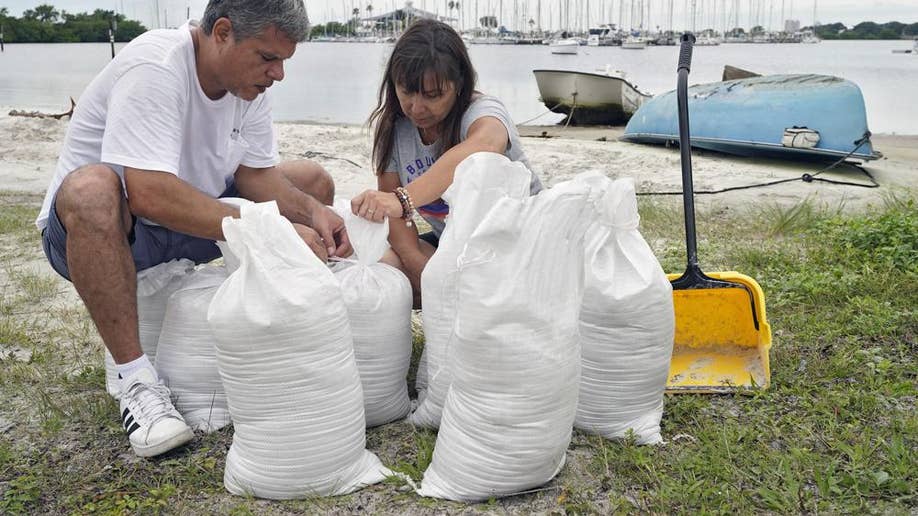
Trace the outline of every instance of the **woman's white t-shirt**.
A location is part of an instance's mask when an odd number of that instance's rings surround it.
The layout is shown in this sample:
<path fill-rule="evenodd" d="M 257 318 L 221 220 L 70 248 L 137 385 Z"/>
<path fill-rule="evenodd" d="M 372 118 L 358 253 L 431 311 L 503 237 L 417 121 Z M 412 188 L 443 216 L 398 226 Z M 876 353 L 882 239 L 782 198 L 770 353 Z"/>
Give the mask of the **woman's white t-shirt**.
<path fill-rule="evenodd" d="M 46 226 L 50 207 L 59 186 L 68 174 L 85 165 L 100 163 L 109 164 L 123 178 L 123 167 L 171 173 L 206 194 L 217 197 L 227 188 L 240 164 L 255 168 L 268 168 L 278 163 L 276 142 L 273 132 L 269 98 L 264 93 L 252 101 L 245 101 L 228 93 L 214 101 L 204 94 L 197 77 L 191 26 L 189 22 L 178 29 L 149 31 L 126 45 L 90 84 L 80 97 L 70 123 L 52 182 L 46 194 L 36 225 L 41 229 Z"/>

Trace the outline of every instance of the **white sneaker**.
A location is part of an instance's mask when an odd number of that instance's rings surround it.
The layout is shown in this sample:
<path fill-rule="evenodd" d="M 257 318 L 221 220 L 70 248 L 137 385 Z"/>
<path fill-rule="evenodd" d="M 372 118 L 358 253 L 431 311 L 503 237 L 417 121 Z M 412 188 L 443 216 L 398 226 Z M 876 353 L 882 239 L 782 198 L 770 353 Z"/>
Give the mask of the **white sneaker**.
<path fill-rule="evenodd" d="M 193 437 L 193 433 L 180 414 L 174 407 L 170 399 L 170 390 L 160 381 L 156 380 L 149 369 L 143 368 L 122 382 L 120 405 L 122 423 L 133 449 L 138 456 L 151 457 L 164 453 L 190 441 Z"/>

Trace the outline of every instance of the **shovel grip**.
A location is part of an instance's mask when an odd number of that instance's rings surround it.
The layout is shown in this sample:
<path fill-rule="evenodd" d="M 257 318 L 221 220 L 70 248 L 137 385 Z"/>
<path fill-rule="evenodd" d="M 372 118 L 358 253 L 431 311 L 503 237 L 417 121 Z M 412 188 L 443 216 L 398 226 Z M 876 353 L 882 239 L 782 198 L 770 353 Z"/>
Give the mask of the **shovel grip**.
<path fill-rule="evenodd" d="M 696 40 L 695 36 L 691 33 L 687 32 L 680 37 L 680 51 L 677 71 L 684 69 L 689 72 L 692 58 L 693 46 Z"/>
<path fill-rule="evenodd" d="M 689 270 L 698 268 L 693 185 L 688 103 L 688 77 L 690 69 L 692 50 L 695 38 L 691 33 L 684 33 L 681 38 L 677 86 L 677 99 L 680 157 L 682 173 L 683 200 L 685 220 L 687 262 L 687 275 Z"/>

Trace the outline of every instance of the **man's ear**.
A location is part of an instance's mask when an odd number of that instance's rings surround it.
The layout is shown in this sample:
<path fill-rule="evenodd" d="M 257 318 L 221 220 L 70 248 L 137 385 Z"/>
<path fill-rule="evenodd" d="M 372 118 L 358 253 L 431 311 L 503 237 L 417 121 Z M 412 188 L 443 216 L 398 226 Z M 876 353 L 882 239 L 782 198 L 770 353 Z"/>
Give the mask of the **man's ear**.
<path fill-rule="evenodd" d="M 213 24 L 212 34 L 215 40 L 219 44 L 224 44 L 233 40 L 234 36 L 233 34 L 232 23 L 227 17 L 221 17 Z"/>

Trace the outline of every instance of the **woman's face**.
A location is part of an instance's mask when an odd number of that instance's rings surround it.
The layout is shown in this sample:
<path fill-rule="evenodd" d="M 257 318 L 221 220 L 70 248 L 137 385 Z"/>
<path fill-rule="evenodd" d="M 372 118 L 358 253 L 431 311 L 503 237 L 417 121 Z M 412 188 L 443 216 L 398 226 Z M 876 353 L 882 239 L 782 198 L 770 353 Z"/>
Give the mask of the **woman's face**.
<path fill-rule="evenodd" d="M 411 93 L 402 85 L 397 84 L 395 90 L 403 113 L 418 129 L 435 129 L 444 120 L 455 104 L 457 97 L 457 93 L 454 83 L 445 80 L 440 89 L 434 72 L 425 72 L 421 91 Z"/>

